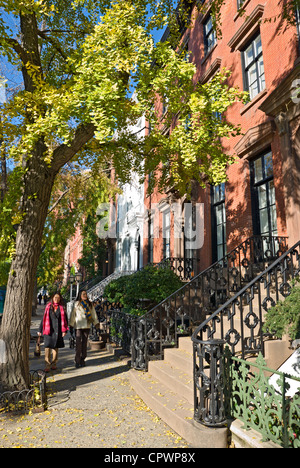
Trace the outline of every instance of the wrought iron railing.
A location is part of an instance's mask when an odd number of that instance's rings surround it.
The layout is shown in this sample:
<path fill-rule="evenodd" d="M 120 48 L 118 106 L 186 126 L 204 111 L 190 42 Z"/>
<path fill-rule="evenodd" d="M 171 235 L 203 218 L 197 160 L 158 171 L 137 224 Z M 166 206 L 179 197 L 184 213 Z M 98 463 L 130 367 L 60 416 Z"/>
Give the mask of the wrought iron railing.
<path fill-rule="evenodd" d="M 300 241 L 284 253 L 260 274 L 246 285 L 233 297 L 228 300 L 196 329 L 192 336 L 194 352 L 194 373 L 195 419 L 205 425 L 215 427 L 226 424 L 226 419 L 224 403 L 224 371 L 223 367 L 224 345 L 228 345 L 232 354 L 237 355 L 243 359 L 261 353 L 264 357 L 264 341 L 267 337 L 263 331 L 264 314 L 280 300 L 286 298 L 290 293 L 293 279 L 300 275 Z"/>
<path fill-rule="evenodd" d="M 39 370 L 37 371 L 31 371 L 29 378 L 29 388 L 21 391 L 6 391 L 0 394 L 0 412 L 24 413 L 25 414 L 30 411 L 35 412 L 45 411 L 47 407 L 47 398 L 46 375 L 44 371 Z"/>
<path fill-rule="evenodd" d="M 205 321 L 206 317 L 215 311 L 245 285 L 255 277 L 277 258 L 283 254 L 287 249 L 286 237 L 252 236 L 239 245 L 223 258 L 199 274 L 181 288 L 152 309 L 148 313 L 141 317 L 132 320 L 132 366 L 137 369 L 147 370 L 149 360 L 163 359 L 163 351 L 165 347 L 177 344 L 178 337 L 184 334 L 192 335 L 192 329 Z"/>
<path fill-rule="evenodd" d="M 192 279 L 198 273 L 198 269 L 199 259 L 195 258 L 172 257 L 168 257 L 163 259 L 160 263 L 156 264 L 157 267 L 162 268 L 169 268 L 183 281 L 187 281 Z"/>
<path fill-rule="evenodd" d="M 236 418 L 242 421 L 246 430 L 253 429 L 262 434 L 262 442 L 270 440 L 285 448 L 300 448 L 300 378 L 281 372 L 275 371 L 267 367 L 263 357 L 260 353 L 255 362 L 249 362 L 232 356 L 227 346 L 225 350 L 224 377 L 224 388 L 226 416 L 230 418 Z M 275 385 L 270 382 L 269 374 L 275 380 Z"/>

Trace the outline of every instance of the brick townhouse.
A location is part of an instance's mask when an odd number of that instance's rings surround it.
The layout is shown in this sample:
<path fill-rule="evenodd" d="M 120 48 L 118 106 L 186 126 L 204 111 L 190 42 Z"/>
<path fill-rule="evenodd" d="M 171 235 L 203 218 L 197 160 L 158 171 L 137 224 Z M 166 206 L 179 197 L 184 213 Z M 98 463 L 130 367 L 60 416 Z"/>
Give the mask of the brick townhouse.
<path fill-rule="evenodd" d="M 192 14 L 190 27 L 183 32 L 182 41 L 191 54 L 190 58 L 198 68 L 194 80 L 205 83 L 224 66 L 232 71 L 229 84 L 249 91 L 250 101 L 245 105 L 237 102 L 228 110 L 227 119 L 233 123 L 241 125 L 243 135 L 226 140 L 223 145 L 226 152 L 237 155 L 237 162 L 228 168 L 228 181 L 223 185 L 202 189 L 196 186 L 192 190 L 193 203 L 202 203 L 204 212 L 204 241 L 201 249 L 191 251 L 187 249 L 184 234 L 179 239 L 174 236 L 175 223 L 182 222 L 171 207 L 175 201 L 184 206 L 185 198 L 178 199 L 171 189 L 162 195 L 156 192 L 147 197 L 147 180 L 145 184 L 145 204 L 149 214 L 144 230 L 149 236 L 144 242 L 144 265 L 149 261 L 159 262 L 163 257 L 199 258 L 197 269 L 201 271 L 219 259 L 249 236 L 257 234 L 288 236 L 289 247 L 300 239 L 300 101 L 292 91 L 292 87 L 300 83 L 299 11 L 295 11 L 295 25 L 288 25 L 282 18 L 282 0 L 227 0 L 221 10 L 221 21 L 222 37 L 217 39 L 213 29 L 209 9 L 205 15 Z M 152 206 L 159 206 L 159 222 L 154 223 L 151 211 Z M 242 3 L 246 14 L 241 17 L 237 12 Z"/>

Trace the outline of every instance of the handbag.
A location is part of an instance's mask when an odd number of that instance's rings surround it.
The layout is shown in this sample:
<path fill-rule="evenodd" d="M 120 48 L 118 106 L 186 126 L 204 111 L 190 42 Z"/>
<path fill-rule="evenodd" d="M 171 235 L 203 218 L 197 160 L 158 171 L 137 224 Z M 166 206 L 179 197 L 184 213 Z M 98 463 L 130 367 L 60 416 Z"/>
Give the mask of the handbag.
<path fill-rule="evenodd" d="M 35 357 L 40 357 L 41 353 L 40 344 L 41 338 L 42 337 L 38 336 L 38 340 L 37 338 L 35 349 L 34 354 Z"/>

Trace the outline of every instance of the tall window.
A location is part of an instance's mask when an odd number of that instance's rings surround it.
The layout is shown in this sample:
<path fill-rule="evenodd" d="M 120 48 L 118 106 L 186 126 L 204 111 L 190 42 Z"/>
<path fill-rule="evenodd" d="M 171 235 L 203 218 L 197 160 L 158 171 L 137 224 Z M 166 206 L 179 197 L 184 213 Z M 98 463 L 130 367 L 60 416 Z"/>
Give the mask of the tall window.
<path fill-rule="evenodd" d="M 298 35 L 298 40 L 300 43 L 300 6 L 298 6 L 296 7 L 295 16 L 296 20 L 296 24 Z M 300 50 L 300 46 L 299 44 L 299 48 Z"/>
<path fill-rule="evenodd" d="M 212 19 L 210 16 L 204 24 L 204 39 L 205 55 L 209 53 L 209 52 L 213 47 L 217 41 L 217 38 L 216 33 L 213 26 Z"/>
<path fill-rule="evenodd" d="M 222 258 L 226 255 L 227 248 L 226 243 L 226 222 L 225 199 L 225 184 L 223 183 L 219 185 L 211 187 L 212 207 L 212 243 L 213 249 L 212 256 L 214 261 L 220 260 Z"/>
<path fill-rule="evenodd" d="M 244 86 L 245 90 L 249 91 L 250 97 L 251 100 L 265 88 L 265 79 L 263 57 L 262 48 L 261 37 L 259 34 L 245 49 L 242 53 L 243 66 L 244 70 Z"/>
<path fill-rule="evenodd" d="M 152 216 L 149 216 L 148 223 L 148 263 L 152 263 L 153 261 L 153 245 L 154 229 Z"/>
<path fill-rule="evenodd" d="M 263 235 L 276 236 L 277 234 L 277 219 L 273 173 L 272 153 L 269 151 L 258 158 L 251 163 L 252 194 L 253 200 L 253 221 L 255 234 Z"/>
<path fill-rule="evenodd" d="M 163 212 L 163 258 L 169 258 L 170 256 L 170 211 L 165 211 L 167 212 Z"/>

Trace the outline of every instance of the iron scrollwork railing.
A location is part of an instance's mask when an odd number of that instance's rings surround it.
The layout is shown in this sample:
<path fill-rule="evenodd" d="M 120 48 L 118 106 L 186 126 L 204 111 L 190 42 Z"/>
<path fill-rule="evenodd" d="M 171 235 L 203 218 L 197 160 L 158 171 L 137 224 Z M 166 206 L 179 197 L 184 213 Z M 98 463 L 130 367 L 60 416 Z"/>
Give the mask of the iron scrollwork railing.
<path fill-rule="evenodd" d="M 233 355 L 238 355 L 243 359 L 249 356 L 257 356 L 260 352 L 264 357 L 264 341 L 267 337 L 263 331 L 264 316 L 268 309 L 290 294 L 293 279 L 300 275 L 300 241 L 289 250 L 284 253 L 268 267 L 217 310 L 196 329 L 192 336 L 194 352 L 194 372 L 195 420 L 205 425 L 216 427 L 226 424 L 226 420 L 223 393 L 224 388 L 223 373 L 223 348 L 226 344 Z"/>
<path fill-rule="evenodd" d="M 163 267 L 169 268 L 183 281 L 187 281 L 192 279 L 196 274 L 198 270 L 198 265 L 199 259 L 194 258 L 172 257 L 167 257 L 169 258 L 164 258 L 161 262 L 157 264 L 157 268 L 165 268 Z"/>
<path fill-rule="evenodd" d="M 300 378 L 285 373 L 272 370 L 267 367 L 263 357 L 260 353 L 255 362 L 248 362 L 232 356 L 228 348 L 226 348 L 224 363 L 225 379 L 224 377 L 225 390 L 226 414 L 232 418 L 237 418 L 243 422 L 245 429 L 254 429 L 262 435 L 263 442 L 269 440 L 285 448 L 300 448 Z M 270 384 L 269 374 L 272 374 L 272 383 Z"/>
<path fill-rule="evenodd" d="M 6 391 L 0 394 L 0 411 L 16 413 L 16 414 L 21 413 L 25 414 L 30 411 L 35 412 L 40 412 L 46 410 L 47 406 L 47 395 L 46 376 L 45 372 L 41 370 L 31 371 L 29 377 L 29 388 L 19 391 Z"/>
<path fill-rule="evenodd" d="M 132 366 L 137 369 L 147 370 L 149 360 L 156 359 L 163 359 L 163 351 L 165 347 L 176 346 L 178 337 L 184 334 L 191 335 L 192 328 L 200 324 L 245 285 L 250 281 L 287 250 L 286 237 L 252 236 L 246 240 L 220 260 L 192 279 L 180 289 L 153 308 L 143 316 L 132 320 Z"/>

